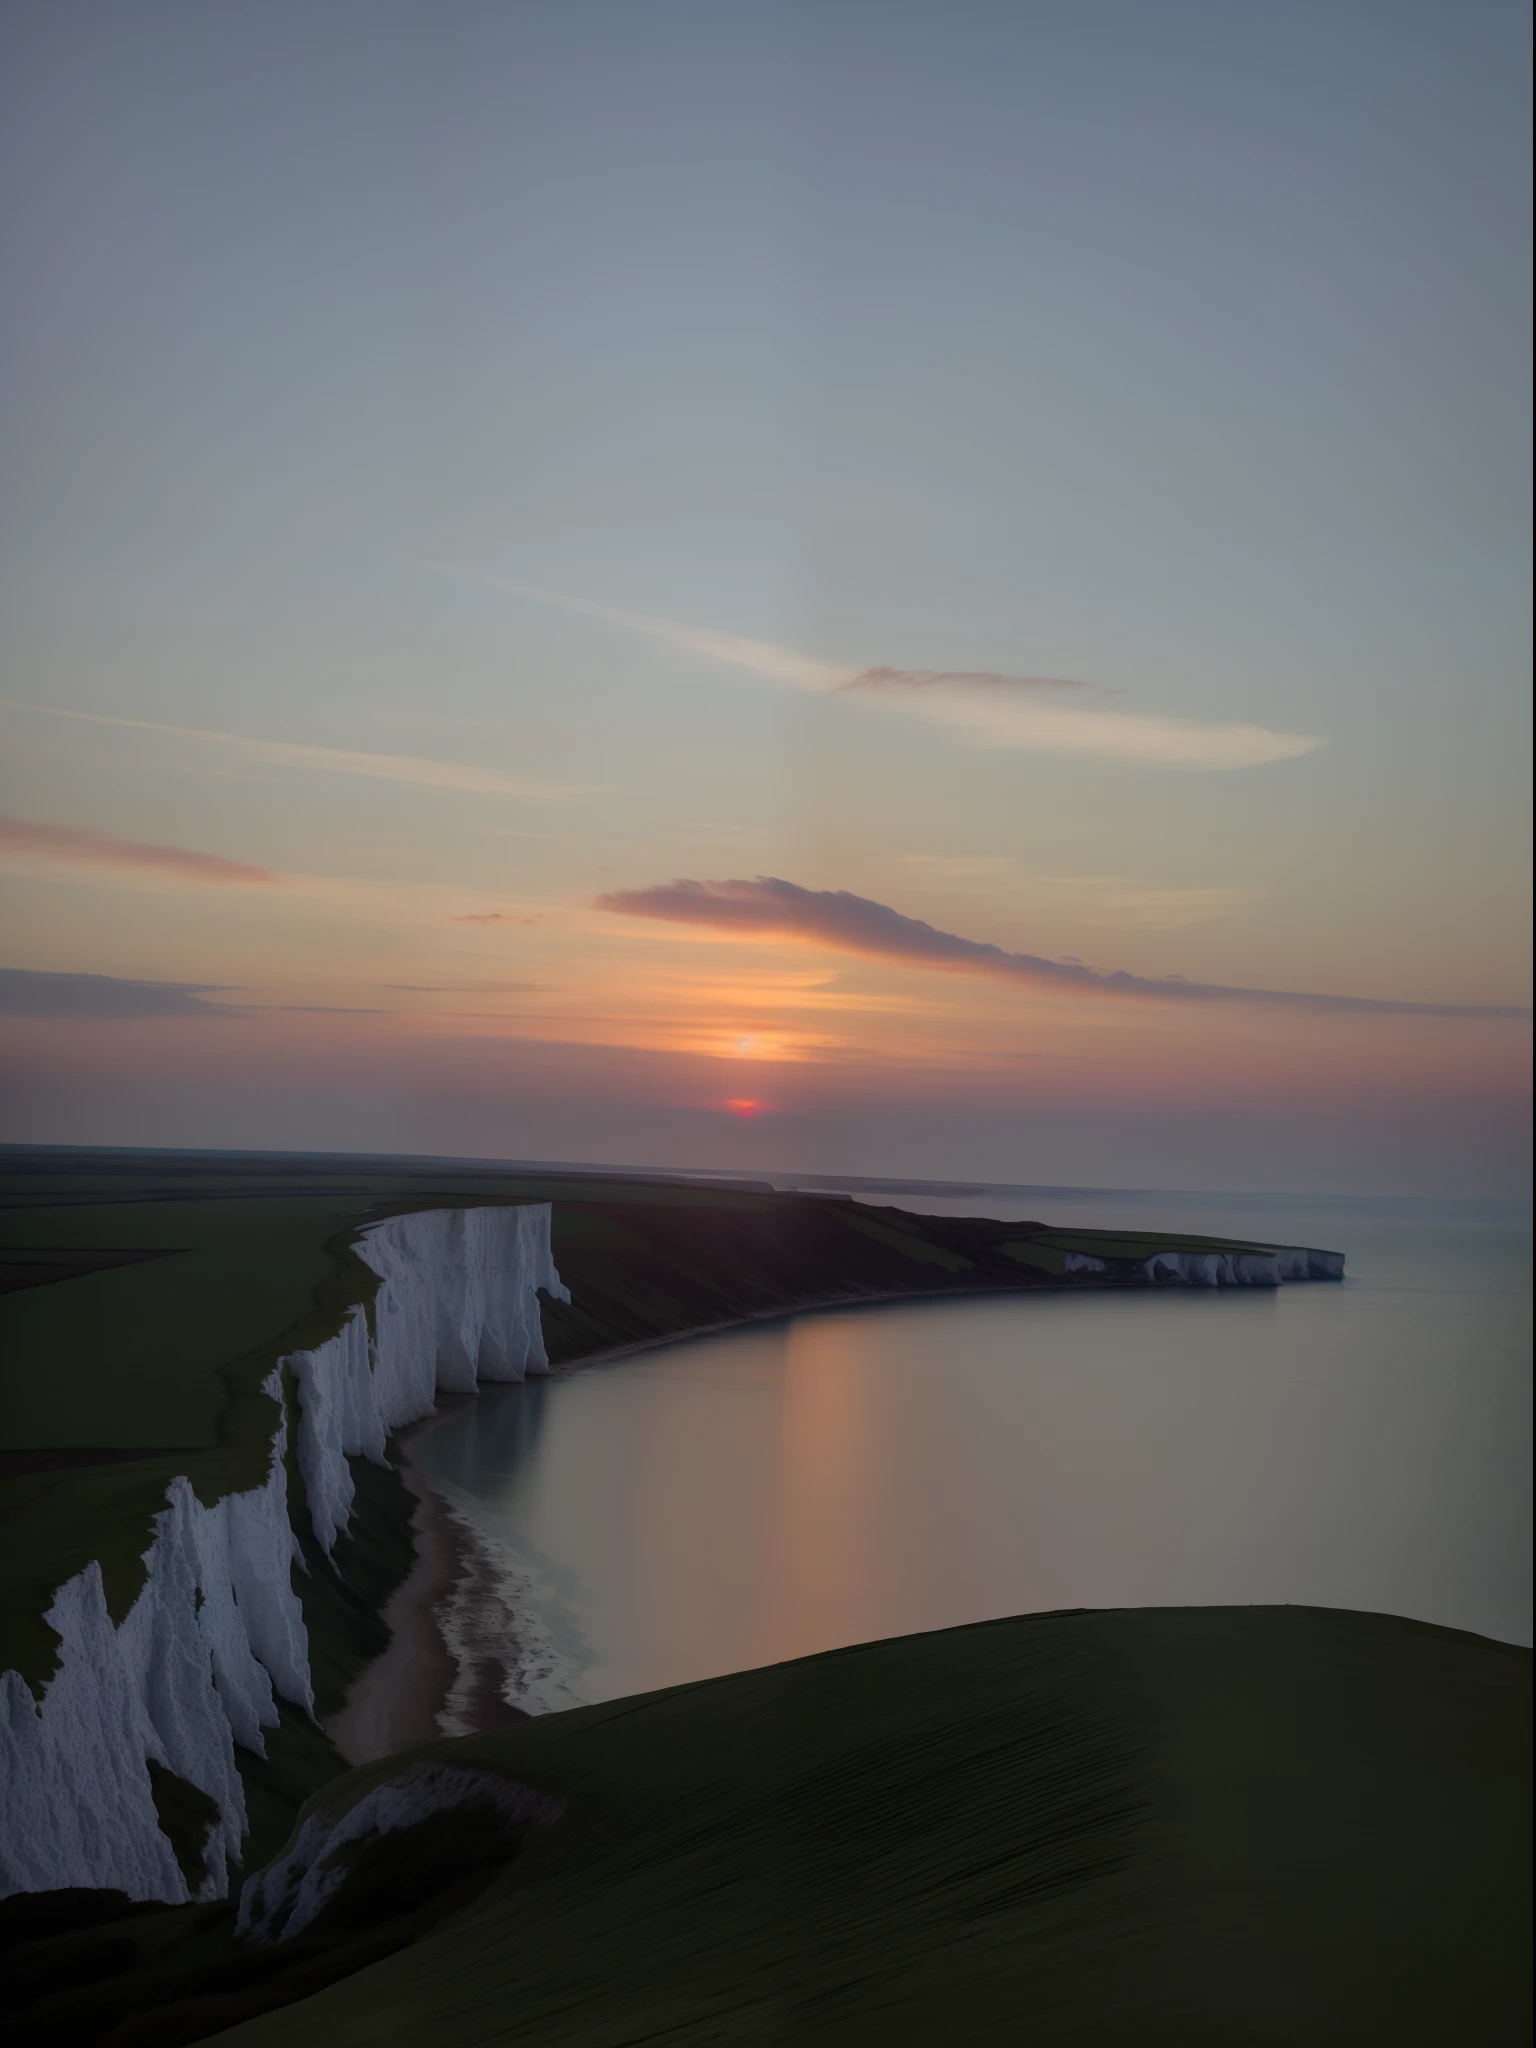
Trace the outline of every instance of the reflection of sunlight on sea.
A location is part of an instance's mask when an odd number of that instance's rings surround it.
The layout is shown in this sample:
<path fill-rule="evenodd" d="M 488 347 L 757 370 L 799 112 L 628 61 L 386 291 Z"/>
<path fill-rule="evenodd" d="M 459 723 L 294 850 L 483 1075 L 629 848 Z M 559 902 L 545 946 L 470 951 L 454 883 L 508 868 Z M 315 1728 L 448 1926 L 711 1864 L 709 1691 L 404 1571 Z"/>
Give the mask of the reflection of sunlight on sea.
<path fill-rule="evenodd" d="M 1529 1640 L 1529 1279 L 1517 1212 L 1504 1205 L 1224 1204 L 1183 1211 L 1164 1197 L 1163 1225 L 1345 1249 L 1353 1277 L 1343 1285 L 978 1298 L 828 1312 L 693 1341 L 521 1388 L 492 1388 L 428 1439 L 428 1472 L 498 1551 L 518 1641 L 523 1705 L 609 1697 L 876 1637 L 1048 1607 L 1279 1601 L 1392 1611 Z M 1134 1196 L 1070 1221 L 1131 1228 L 1151 1217 Z"/>
<path fill-rule="evenodd" d="M 877 1561 L 868 1554 L 873 1535 L 867 1499 L 872 1461 L 879 1455 L 879 1394 L 866 1360 L 843 1361 L 837 1320 L 803 1318 L 789 1324 L 785 1330 L 783 1384 L 772 1532 L 764 1552 L 775 1564 L 766 1592 L 765 1626 L 773 1641 L 818 1647 L 828 1641 L 844 1640 Z"/>

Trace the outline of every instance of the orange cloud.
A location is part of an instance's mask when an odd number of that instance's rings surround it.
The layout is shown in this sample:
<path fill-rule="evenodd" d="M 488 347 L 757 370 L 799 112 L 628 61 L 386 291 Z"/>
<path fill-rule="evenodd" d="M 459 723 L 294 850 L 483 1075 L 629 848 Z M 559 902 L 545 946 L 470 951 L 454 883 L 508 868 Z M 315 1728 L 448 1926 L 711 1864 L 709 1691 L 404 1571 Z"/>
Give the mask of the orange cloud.
<path fill-rule="evenodd" d="M 628 916 L 716 930 L 739 936 L 788 938 L 842 953 L 950 972 L 984 975 L 1079 993 L 1153 999 L 1180 1005 L 1223 1003 L 1307 1010 L 1315 1013 L 1518 1019 L 1530 1016 L 1527 1010 L 1505 1006 L 1402 1001 L 1340 994 L 1258 989 L 1191 982 L 1177 976 L 1155 979 L 1119 970 L 1100 972 L 1079 964 L 1011 951 L 954 934 L 847 891 L 810 890 L 774 876 L 711 881 L 679 878 L 667 884 L 600 895 L 594 907 Z"/>
<path fill-rule="evenodd" d="M 145 869 L 197 882 L 274 885 L 280 877 L 266 868 L 191 849 L 122 838 L 88 829 L 0 815 L 0 853 L 30 854 L 87 865 Z"/>

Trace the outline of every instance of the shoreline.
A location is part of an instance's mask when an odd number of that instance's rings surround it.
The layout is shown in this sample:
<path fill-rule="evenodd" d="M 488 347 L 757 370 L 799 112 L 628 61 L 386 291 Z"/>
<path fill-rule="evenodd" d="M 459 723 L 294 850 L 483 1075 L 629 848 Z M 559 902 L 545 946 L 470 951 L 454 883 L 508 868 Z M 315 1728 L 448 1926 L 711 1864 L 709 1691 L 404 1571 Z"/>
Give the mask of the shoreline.
<path fill-rule="evenodd" d="M 462 1662 L 450 1647 L 444 1627 L 444 1610 L 455 1594 L 483 1577 L 492 1561 L 484 1541 L 428 1480 L 419 1453 L 432 1432 L 479 1398 L 477 1393 L 439 1394 L 432 1412 L 397 1432 L 389 1441 L 393 1460 L 416 1505 L 410 1520 L 417 1554 L 410 1570 L 380 1613 L 392 1636 L 387 1647 L 354 1678 L 342 1706 L 320 1725 L 350 1767 L 378 1760 L 419 1743 L 484 1731 L 528 1717 L 501 1696 L 506 1664 L 489 1649 Z M 564 1377 L 591 1365 L 614 1362 L 670 1345 L 805 1313 L 846 1307 L 1000 1292 L 972 1288 L 905 1293 L 848 1295 L 788 1305 L 595 1352 L 565 1362 L 536 1377 Z M 451 1715 L 455 1725 L 449 1730 L 440 1724 Z"/>
<path fill-rule="evenodd" d="M 1169 1290 L 1166 1285 L 1151 1281 L 1138 1285 L 1092 1275 L 1079 1275 L 1068 1278 L 1043 1277 L 1021 1284 L 960 1286 L 824 1296 L 761 1310 L 588 1353 L 549 1367 L 548 1373 L 529 1377 L 563 1377 L 593 1365 L 615 1362 L 664 1347 L 803 1315 L 867 1306 L 911 1304 L 962 1299 L 1017 1299 L 1037 1294 L 1131 1292 L 1157 1295 Z M 1268 1283 L 1218 1291 L 1275 1292 L 1279 1289 Z M 1283 1285 L 1334 1284 L 1313 1281 L 1278 1284 Z"/>
<path fill-rule="evenodd" d="M 429 1482 L 417 1453 L 434 1430 L 478 1397 L 471 1394 L 443 1394 L 431 1412 L 391 1438 L 392 1460 L 417 1504 L 410 1519 L 417 1554 L 410 1570 L 380 1613 L 391 1633 L 388 1647 L 356 1676 L 341 1707 L 320 1725 L 350 1767 L 374 1761 L 419 1743 L 496 1728 L 527 1716 L 502 1698 L 503 1663 L 493 1654 L 460 1658 L 450 1646 L 444 1627 L 444 1609 L 456 1593 L 480 1579 L 490 1564 L 484 1542 Z M 452 1712 L 454 1727 L 441 1725 Z"/>
<path fill-rule="evenodd" d="M 864 1306 L 906 1304 L 962 1298 L 1012 1298 L 1038 1290 L 1028 1285 L 1019 1288 L 975 1287 L 851 1294 L 818 1298 L 757 1311 L 588 1353 L 549 1368 L 548 1374 L 529 1377 L 563 1377 L 593 1365 L 616 1362 L 660 1348 L 767 1323 L 781 1322 L 796 1316 Z M 1067 1291 L 1047 1285 L 1037 1291 Z M 1070 1291 L 1088 1291 L 1078 1283 Z"/>
<path fill-rule="evenodd" d="M 450 1646 L 444 1624 L 446 1607 L 455 1595 L 494 1574 L 494 1560 L 485 1541 L 429 1482 L 418 1452 L 434 1430 L 480 1398 L 476 1393 L 439 1394 L 432 1412 L 393 1435 L 390 1446 L 402 1478 L 417 1502 L 411 1524 L 416 1543 L 415 1562 L 380 1614 L 392 1634 L 388 1647 L 355 1677 L 342 1707 L 320 1724 L 350 1767 L 377 1760 L 418 1743 L 484 1731 L 530 1717 L 502 1697 L 507 1665 L 491 1646 L 470 1644 L 463 1660 Z M 762 1310 L 583 1354 L 528 1377 L 563 1378 L 591 1366 L 618 1362 L 673 1345 L 811 1314 L 849 1308 L 971 1298 L 1017 1298 L 1021 1293 L 1104 1292 L 1104 1283 L 1082 1279 L 1013 1288 L 976 1286 L 829 1296 Z"/>
<path fill-rule="evenodd" d="M 417 1552 L 411 1569 L 380 1613 L 392 1636 L 387 1647 L 354 1678 L 342 1706 L 320 1725 L 350 1767 L 376 1761 L 416 1744 L 496 1728 L 529 1717 L 502 1697 L 505 1662 L 488 1648 L 462 1662 L 448 1643 L 443 1612 L 452 1597 L 494 1568 L 485 1542 L 428 1480 L 419 1453 L 431 1433 L 480 1397 L 477 1393 L 439 1394 L 432 1412 L 394 1434 L 389 1444 L 395 1464 L 417 1504 L 410 1519 Z M 912 1293 L 852 1294 L 786 1305 L 586 1354 L 533 1377 L 563 1377 L 592 1365 L 615 1362 L 668 1346 L 794 1316 L 841 1308 L 1005 1292 L 997 1289 L 959 1288 Z M 441 1724 L 450 1714 L 455 1725 L 450 1730 Z"/>

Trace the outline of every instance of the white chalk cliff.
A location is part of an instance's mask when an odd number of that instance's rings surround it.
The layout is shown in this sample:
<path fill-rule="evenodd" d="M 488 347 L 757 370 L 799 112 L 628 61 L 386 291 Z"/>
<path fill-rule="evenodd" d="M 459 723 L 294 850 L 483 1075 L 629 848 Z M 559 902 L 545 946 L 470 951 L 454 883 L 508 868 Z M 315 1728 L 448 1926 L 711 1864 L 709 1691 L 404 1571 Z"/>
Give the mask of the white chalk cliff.
<path fill-rule="evenodd" d="M 313 1712 L 306 1630 L 290 1574 L 300 1550 L 289 1516 L 285 1457 L 289 1428 L 279 1367 L 264 1385 L 281 1409 L 264 1485 L 203 1505 L 186 1476 L 173 1479 L 145 1559 L 146 1582 L 122 1623 L 112 1623 L 95 1561 L 59 1588 L 46 1618 L 60 1638 L 58 1666 L 39 1703 L 18 1671 L 0 1673 L 0 1895 L 70 1886 L 116 1887 L 139 1899 L 185 1901 L 192 1895 L 154 1810 L 148 1764 L 152 1759 L 205 1792 L 219 1809 L 206 1841 L 198 1899 L 224 1897 L 247 1821 L 234 1743 L 265 1756 L 262 1729 L 278 1723 L 275 1693 Z M 540 1327 L 538 1289 L 569 1301 L 552 1260 L 549 1205 L 424 1211 L 400 1216 L 365 1230 L 355 1248 L 378 1277 L 372 1327 L 359 1307 L 330 1342 L 285 1360 L 298 1391 L 297 1456 L 314 1533 L 327 1554 L 347 1526 L 354 1492 L 347 1457 L 360 1454 L 382 1464 L 387 1433 L 430 1412 L 438 1391 L 471 1391 L 483 1380 L 514 1381 L 549 1370 Z"/>
<path fill-rule="evenodd" d="M 356 1250 L 381 1280 L 373 1302 L 373 1340 L 360 1309 L 329 1343 L 289 1359 L 302 1396 L 297 1453 L 316 1537 L 328 1554 L 349 1518 L 354 1488 L 346 1457 L 358 1454 L 382 1464 L 385 1438 L 392 1431 L 431 1412 L 437 1392 L 471 1392 L 482 1382 L 521 1380 L 549 1372 L 539 1313 L 538 1289 L 569 1302 L 551 1257 L 549 1205 L 528 1205 L 516 1208 L 444 1209 L 399 1216 L 365 1231 Z"/>
<path fill-rule="evenodd" d="M 1246 1251 L 1212 1252 L 1161 1249 L 1145 1260 L 1119 1260 L 1066 1250 L 1061 1256 L 1061 1270 L 1065 1275 L 1110 1273 L 1116 1263 L 1141 1270 L 1153 1283 L 1210 1287 L 1275 1287 L 1285 1282 L 1343 1279 L 1345 1260 L 1342 1254 L 1306 1248 L 1255 1246 Z"/>
<path fill-rule="evenodd" d="M 1160 1283 L 1172 1282 L 1200 1286 L 1276 1286 L 1288 1281 L 1343 1279 L 1344 1255 L 1304 1248 L 1264 1247 L 1249 1253 L 1204 1253 L 1159 1251 L 1143 1263 L 1148 1279 Z"/>

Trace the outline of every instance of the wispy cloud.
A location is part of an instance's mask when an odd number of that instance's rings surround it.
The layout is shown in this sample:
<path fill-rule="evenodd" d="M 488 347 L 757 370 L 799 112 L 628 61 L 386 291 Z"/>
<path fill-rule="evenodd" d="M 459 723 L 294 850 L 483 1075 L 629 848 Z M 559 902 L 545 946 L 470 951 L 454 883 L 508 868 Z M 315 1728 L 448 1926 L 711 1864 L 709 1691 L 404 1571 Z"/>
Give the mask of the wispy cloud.
<path fill-rule="evenodd" d="M 1495 1018 L 1525 1017 L 1528 1011 L 1496 1006 L 1403 1002 L 1345 995 L 1249 989 L 1139 976 L 1122 971 L 1100 972 L 1081 965 L 1020 953 L 952 934 L 847 891 L 812 891 L 776 877 L 704 881 L 684 878 L 646 889 L 613 892 L 596 898 L 596 909 L 747 935 L 789 937 L 841 952 L 946 971 L 985 975 L 1078 992 L 1188 1004 L 1218 1002 L 1339 1013 Z"/>
<path fill-rule="evenodd" d="M 553 801 L 594 793 L 594 785 L 545 785 L 507 776 L 492 768 L 415 756 L 356 751 L 254 737 L 60 707 L 13 703 L 4 708 L 103 726 L 157 734 L 206 747 L 251 764 L 291 768 L 480 794 Z"/>
<path fill-rule="evenodd" d="M 973 743 L 1116 760 L 1145 766 L 1215 771 L 1239 769 L 1301 756 L 1325 744 L 1320 738 L 1278 732 L 1252 724 L 1200 722 L 1097 705 L 1093 699 L 1121 695 L 1097 685 L 1056 678 L 977 671 L 934 671 L 837 663 L 784 646 L 607 606 L 460 566 L 438 564 L 444 573 L 614 624 L 711 662 L 736 668 L 783 687 L 815 693 L 843 695 L 939 724 Z"/>
<path fill-rule="evenodd" d="M 1132 878 L 1105 876 L 1039 877 L 1019 876 L 1015 859 L 1005 856 L 973 856 L 910 852 L 896 858 L 931 890 L 958 892 L 961 886 L 1008 877 L 1010 897 L 1068 911 L 1076 921 L 1098 926 L 1166 930 L 1228 917 L 1263 899 L 1262 892 L 1235 884 L 1177 887 L 1152 885 Z"/>
<path fill-rule="evenodd" d="M 530 926 L 546 921 L 542 914 L 519 914 L 499 912 L 467 913 L 450 917 L 445 921 L 452 924 L 471 924 L 485 926 L 503 924 Z"/>
<path fill-rule="evenodd" d="M 121 838 L 90 829 L 0 815 L 0 854 L 20 854 L 91 866 L 149 871 L 196 883 L 248 885 L 271 885 L 280 877 L 267 869 L 192 849 Z"/>
<path fill-rule="evenodd" d="M 202 999 L 226 991 L 222 985 L 198 984 L 139 980 L 92 974 L 0 968 L 0 1015 L 40 1019 L 91 1019 L 112 1020 L 190 1016 L 213 1017 L 231 1013 Z"/>
<path fill-rule="evenodd" d="M 495 588 L 632 630 L 707 660 L 742 669 L 770 682 L 801 690 L 823 693 L 840 689 L 853 682 L 861 672 L 857 668 L 807 655 L 774 643 L 729 634 L 594 603 L 535 586 L 456 565 L 435 564 L 441 572 L 463 580 Z"/>
<path fill-rule="evenodd" d="M 1013 870 L 1017 864 L 1010 856 L 957 856 L 926 853 L 908 853 L 897 856 L 901 863 L 918 871 L 924 877 L 942 883 L 983 879 L 1000 876 Z"/>
<path fill-rule="evenodd" d="M 1060 754 L 1091 756 L 1159 768 L 1228 771 L 1291 759 L 1313 752 L 1324 743 L 1318 738 L 1283 733 L 1249 724 L 1205 723 L 1152 714 L 1048 700 L 1044 692 L 1064 687 L 1024 678 L 975 677 L 936 677 L 931 687 L 916 687 L 903 682 L 856 683 L 881 704 L 946 728 L 979 744 Z"/>
<path fill-rule="evenodd" d="M 1125 696 L 1125 690 L 1074 679 L 1017 675 L 986 671 L 950 671 L 908 670 L 880 666 L 862 670 L 839 687 L 844 689 L 929 690 L 959 685 L 993 690 L 1000 694 L 1013 696 L 1058 691 L 1079 692 L 1102 696 Z"/>
<path fill-rule="evenodd" d="M 1055 877 L 1036 885 L 1039 893 L 1066 905 L 1079 922 L 1108 926 L 1131 926 L 1154 930 L 1170 930 L 1229 917 L 1263 899 L 1262 892 L 1236 885 L 1216 885 L 1181 888 L 1150 886 L 1126 877 Z"/>

